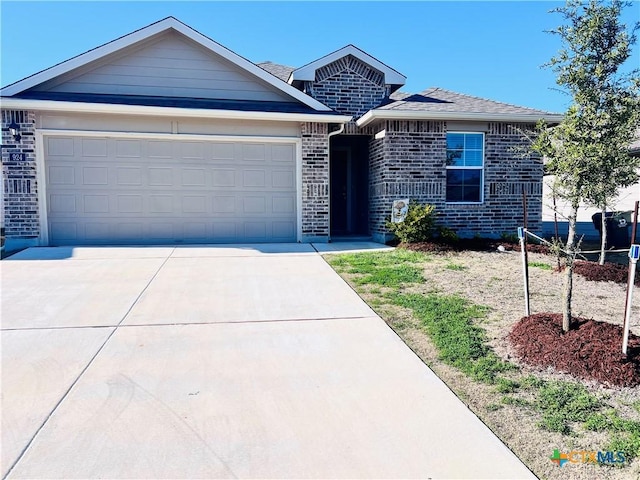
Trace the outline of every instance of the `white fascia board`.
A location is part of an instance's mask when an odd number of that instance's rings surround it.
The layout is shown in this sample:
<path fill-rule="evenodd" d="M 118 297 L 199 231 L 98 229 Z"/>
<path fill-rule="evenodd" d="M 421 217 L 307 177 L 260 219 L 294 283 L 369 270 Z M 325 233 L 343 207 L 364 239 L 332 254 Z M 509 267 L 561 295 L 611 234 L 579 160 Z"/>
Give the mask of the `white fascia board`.
<path fill-rule="evenodd" d="M 114 104 L 66 102 L 12 98 L 0 98 L 0 107 L 4 109 L 19 109 L 36 111 L 86 113 L 96 113 L 187 118 L 235 119 L 248 120 L 332 123 L 345 123 L 351 120 L 351 116 L 340 115 L 304 113 L 270 112 L 206 109 L 187 109 L 183 108 Z"/>
<path fill-rule="evenodd" d="M 356 121 L 356 126 L 361 127 L 365 126 L 376 120 L 456 120 L 479 121 L 523 122 L 536 122 L 539 120 L 544 120 L 551 123 L 558 123 L 562 121 L 564 117 L 562 114 L 516 114 L 461 112 L 436 112 L 389 110 L 371 110 L 365 114 Z"/>
<path fill-rule="evenodd" d="M 0 96 L 12 96 L 47 81 L 137 43 L 163 32 L 172 29 L 184 35 L 195 42 L 235 64 L 281 91 L 306 105 L 319 111 L 332 111 L 325 105 L 275 77 L 256 65 L 172 17 L 165 19 L 134 32 L 47 69 L 8 86 L 0 90 Z"/>
<path fill-rule="evenodd" d="M 348 55 L 352 55 L 365 63 L 382 72 L 385 76 L 385 83 L 393 85 L 404 85 L 406 82 L 406 77 L 353 45 L 349 45 L 340 49 L 317 60 L 295 70 L 289 75 L 288 83 L 295 81 L 314 81 L 316 70 L 335 61 Z"/>

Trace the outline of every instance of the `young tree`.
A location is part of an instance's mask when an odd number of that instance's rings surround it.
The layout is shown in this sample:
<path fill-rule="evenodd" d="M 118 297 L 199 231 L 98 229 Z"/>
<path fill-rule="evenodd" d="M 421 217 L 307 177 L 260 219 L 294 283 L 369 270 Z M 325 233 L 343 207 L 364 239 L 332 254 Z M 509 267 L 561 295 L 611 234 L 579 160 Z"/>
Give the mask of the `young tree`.
<path fill-rule="evenodd" d="M 628 155 L 627 149 L 633 139 L 634 133 L 640 119 L 639 103 L 640 81 L 637 70 L 625 75 L 619 70 L 629 57 L 636 39 L 637 23 L 629 31 L 621 21 L 622 9 L 630 4 L 619 0 L 613 0 L 609 3 L 599 0 L 590 0 L 586 5 L 577 0 L 568 0 L 566 5 L 555 10 L 563 15 L 565 23 L 551 32 L 561 37 L 562 48 L 548 65 L 557 75 L 556 82 L 572 96 L 572 104 L 561 124 L 551 128 L 543 123 L 538 125 L 538 135 L 532 147 L 548 159 L 547 170 L 555 176 L 554 192 L 570 204 L 568 237 L 564 249 L 566 253 L 563 312 L 563 330 L 568 331 L 571 325 L 571 306 L 573 267 L 577 252 L 576 222 L 579 206 L 583 201 L 605 209 L 617 194 L 620 186 L 626 186 L 637 179 L 638 161 Z M 603 230 L 603 243 L 606 239 L 606 230 Z"/>

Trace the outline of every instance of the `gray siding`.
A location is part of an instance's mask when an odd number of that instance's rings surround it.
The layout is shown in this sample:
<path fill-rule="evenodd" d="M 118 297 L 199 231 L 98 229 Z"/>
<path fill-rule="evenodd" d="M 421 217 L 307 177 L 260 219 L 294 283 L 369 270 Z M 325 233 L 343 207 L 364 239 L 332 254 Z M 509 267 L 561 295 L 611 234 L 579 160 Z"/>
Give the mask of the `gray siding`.
<path fill-rule="evenodd" d="M 178 34 L 169 32 L 159 36 L 141 46 L 101 62 L 63 76 L 34 88 L 37 91 L 77 93 L 163 96 L 262 101 L 291 101 L 292 99 L 266 83 L 239 68 L 222 57 L 212 53 Z"/>

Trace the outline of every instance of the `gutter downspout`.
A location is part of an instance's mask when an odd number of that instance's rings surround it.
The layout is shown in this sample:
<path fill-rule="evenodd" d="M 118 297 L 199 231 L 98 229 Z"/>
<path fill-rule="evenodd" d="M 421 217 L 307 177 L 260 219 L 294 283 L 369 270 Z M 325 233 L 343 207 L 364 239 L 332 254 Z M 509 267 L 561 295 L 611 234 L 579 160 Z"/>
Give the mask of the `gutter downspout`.
<path fill-rule="evenodd" d="M 331 166 L 330 162 L 331 152 L 331 137 L 338 135 L 344 132 L 346 123 L 341 123 L 339 129 L 333 132 L 328 133 L 328 147 L 329 153 L 328 157 L 329 167 L 329 180 L 328 184 L 329 206 L 328 218 L 329 222 L 329 230 L 328 243 L 331 243 L 331 180 L 330 182 L 331 175 L 330 166 Z"/>

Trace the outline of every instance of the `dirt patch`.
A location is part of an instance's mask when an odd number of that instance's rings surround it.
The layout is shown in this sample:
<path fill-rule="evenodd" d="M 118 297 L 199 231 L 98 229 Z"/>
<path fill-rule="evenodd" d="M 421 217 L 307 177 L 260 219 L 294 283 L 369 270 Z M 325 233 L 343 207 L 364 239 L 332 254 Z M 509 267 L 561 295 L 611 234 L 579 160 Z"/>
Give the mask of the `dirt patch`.
<path fill-rule="evenodd" d="M 509 338 L 520 360 L 528 364 L 543 367 L 552 367 L 561 372 L 569 373 L 577 378 L 597 381 L 611 386 L 632 387 L 640 384 L 640 337 L 630 334 L 628 356 L 624 356 L 621 351 L 622 328 L 618 325 L 579 318 L 574 319 L 571 330 L 566 333 L 562 331 L 562 314 L 541 313 L 522 318 L 512 329 Z"/>

